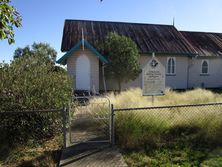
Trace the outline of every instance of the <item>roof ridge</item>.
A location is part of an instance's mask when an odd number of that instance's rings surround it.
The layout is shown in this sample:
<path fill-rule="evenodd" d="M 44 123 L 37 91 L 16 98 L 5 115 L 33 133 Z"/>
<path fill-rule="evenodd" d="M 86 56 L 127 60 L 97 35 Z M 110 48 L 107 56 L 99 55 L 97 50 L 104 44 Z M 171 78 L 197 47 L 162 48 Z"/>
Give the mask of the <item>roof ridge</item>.
<path fill-rule="evenodd" d="M 187 33 L 199 33 L 212 34 L 222 34 L 222 33 L 218 32 L 211 32 L 197 31 L 180 31 L 178 32 Z"/>
<path fill-rule="evenodd" d="M 174 27 L 174 25 L 166 24 L 162 24 L 148 23 L 142 22 L 144 23 L 138 22 L 134 22 L 120 21 L 109 21 L 95 20 L 89 20 L 75 19 L 65 19 L 65 21 L 75 21 L 90 22 L 94 22 L 109 23 L 124 24 L 131 24 L 142 25 L 146 25 L 161 26 L 167 26 Z"/>

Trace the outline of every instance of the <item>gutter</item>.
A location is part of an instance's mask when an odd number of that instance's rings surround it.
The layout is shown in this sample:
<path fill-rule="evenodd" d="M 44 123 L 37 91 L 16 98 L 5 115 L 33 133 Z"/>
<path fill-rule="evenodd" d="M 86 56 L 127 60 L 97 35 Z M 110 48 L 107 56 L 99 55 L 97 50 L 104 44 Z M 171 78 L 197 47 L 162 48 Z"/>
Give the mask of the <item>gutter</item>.
<path fill-rule="evenodd" d="M 181 56 L 186 56 L 195 57 L 199 54 L 197 53 L 177 53 L 173 52 L 175 53 L 167 52 L 169 53 L 165 52 L 155 52 L 155 54 L 164 55 L 172 55 L 170 56 L 174 55 Z M 140 54 L 148 54 L 152 55 L 153 52 L 146 52 L 144 53 L 140 52 Z"/>

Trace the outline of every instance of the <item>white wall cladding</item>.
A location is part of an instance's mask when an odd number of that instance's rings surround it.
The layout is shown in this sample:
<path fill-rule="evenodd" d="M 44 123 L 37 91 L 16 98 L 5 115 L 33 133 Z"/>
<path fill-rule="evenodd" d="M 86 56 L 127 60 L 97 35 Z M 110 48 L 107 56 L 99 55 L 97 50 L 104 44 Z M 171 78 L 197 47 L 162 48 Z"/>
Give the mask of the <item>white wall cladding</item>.
<path fill-rule="evenodd" d="M 187 56 L 175 55 L 156 55 L 159 61 L 166 67 L 167 65 L 167 57 L 176 57 L 176 75 L 166 75 L 166 87 L 174 89 L 183 89 L 200 87 L 204 86 L 206 88 L 215 88 L 222 87 L 222 58 L 218 57 L 203 57 L 191 58 Z M 99 90 L 104 90 L 103 85 L 102 71 L 101 63 L 99 63 L 99 60 L 90 50 L 86 49 L 85 50 L 79 49 L 70 56 L 67 61 L 67 68 L 68 72 L 75 80 L 76 76 L 76 61 L 78 56 L 85 55 L 89 58 L 90 62 L 90 84 L 91 90 L 95 89 L 98 93 Z M 131 87 L 142 87 L 142 80 L 141 74 L 133 81 L 131 81 L 122 85 L 122 89 L 128 89 Z M 206 76 L 201 75 L 201 64 L 203 59 L 208 60 L 209 64 L 209 75 L 204 75 Z M 118 90 L 118 86 L 116 80 L 106 80 L 107 90 Z M 151 59 L 151 55 L 147 55 L 143 54 L 145 55 L 141 55 L 140 62 L 141 68 Z M 73 86 L 75 89 L 75 81 Z"/>
<path fill-rule="evenodd" d="M 191 66 L 189 70 L 189 87 L 192 88 L 200 87 L 204 86 L 206 88 L 221 88 L 222 86 L 222 58 L 218 57 L 198 57 L 191 60 L 190 61 Z M 202 60 L 208 60 L 209 64 L 208 63 L 209 69 L 209 74 L 207 75 L 201 75 L 201 70 Z"/>
<path fill-rule="evenodd" d="M 82 55 L 86 55 L 89 58 L 90 62 L 90 88 L 93 92 L 94 88 L 97 93 L 99 90 L 99 61 L 97 57 L 89 50 L 85 48 L 83 51 L 82 48 L 80 48 L 71 55 L 67 60 L 67 68 L 68 72 L 73 78 L 73 85 L 74 89 L 76 88 L 76 84 L 75 80 L 76 76 L 76 61 L 78 57 Z"/>
<path fill-rule="evenodd" d="M 167 63 L 167 57 L 175 57 L 176 59 L 176 74 L 174 75 L 166 75 L 166 87 L 172 88 L 175 89 L 186 89 L 187 87 L 187 71 L 188 61 L 188 57 L 183 56 L 167 55 L 156 55 L 157 59 L 166 67 Z M 142 78 L 141 74 L 133 81 L 131 81 L 122 85 L 122 89 L 127 89 L 131 87 L 142 87 Z M 108 81 L 107 82 L 107 90 L 117 90 L 118 88 L 116 81 L 110 80 Z M 142 55 L 140 59 L 140 62 L 141 70 L 145 64 L 151 59 L 151 55 Z"/>

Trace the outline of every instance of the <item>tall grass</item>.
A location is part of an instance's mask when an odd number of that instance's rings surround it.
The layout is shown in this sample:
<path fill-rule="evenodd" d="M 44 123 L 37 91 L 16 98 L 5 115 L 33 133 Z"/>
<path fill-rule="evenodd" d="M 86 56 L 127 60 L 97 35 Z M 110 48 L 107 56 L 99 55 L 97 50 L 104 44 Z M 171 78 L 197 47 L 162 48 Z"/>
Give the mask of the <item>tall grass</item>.
<path fill-rule="evenodd" d="M 138 149 L 146 147 L 150 148 L 162 146 L 168 146 L 174 143 L 181 145 L 217 145 L 221 144 L 222 130 L 222 106 L 208 106 L 206 107 L 171 108 L 162 109 L 144 110 L 118 111 L 116 113 L 116 125 L 115 123 L 116 137 L 117 141 L 120 146 L 127 149 Z M 154 103 L 152 104 L 151 97 L 146 96 L 142 96 L 142 92 L 141 89 L 131 89 L 116 95 L 113 93 L 108 94 L 111 103 L 114 104 L 114 108 L 146 107 L 153 106 L 166 106 L 173 105 L 192 104 L 209 103 L 222 102 L 222 95 L 208 91 L 210 90 L 197 89 L 184 92 L 176 92 L 171 90 L 167 90 L 164 96 L 158 96 L 154 98 Z"/>
<path fill-rule="evenodd" d="M 178 92 L 168 89 L 165 91 L 165 95 L 161 96 L 155 96 L 154 99 L 154 106 L 176 105 L 189 104 L 198 104 L 203 103 L 218 102 L 222 102 L 222 95 L 220 94 L 214 93 L 211 91 L 198 88 L 198 89 L 186 91 L 187 92 Z M 121 94 L 116 95 L 113 93 L 108 94 L 108 96 L 111 102 L 116 108 L 133 107 L 137 107 L 152 106 L 152 98 L 149 96 L 142 96 L 142 91 L 139 87 L 134 89 L 130 89 L 126 91 L 119 93 Z"/>

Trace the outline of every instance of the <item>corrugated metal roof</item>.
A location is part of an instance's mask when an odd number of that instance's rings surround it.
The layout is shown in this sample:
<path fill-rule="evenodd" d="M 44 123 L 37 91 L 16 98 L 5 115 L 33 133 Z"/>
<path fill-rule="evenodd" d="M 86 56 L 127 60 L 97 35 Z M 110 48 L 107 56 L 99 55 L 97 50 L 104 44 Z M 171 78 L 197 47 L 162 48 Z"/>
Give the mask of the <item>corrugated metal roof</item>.
<path fill-rule="evenodd" d="M 198 53 L 199 56 L 222 56 L 222 33 L 217 33 L 199 32 L 193 32 L 181 31 L 181 32 L 184 36 L 194 48 Z"/>
<path fill-rule="evenodd" d="M 82 28 L 84 32 L 84 37 L 89 43 L 95 47 L 98 42 L 104 42 L 105 36 L 110 32 L 115 32 L 121 35 L 124 35 L 131 38 L 137 45 L 140 53 L 149 53 L 154 52 L 158 53 L 191 54 L 196 54 L 196 52 L 183 36 L 174 26 L 170 25 L 143 24 L 137 23 L 110 22 L 100 21 L 75 20 L 74 20 L 65 20 L 65 23 L 63 33 L 62 43 L 61 50 L 64 51 L 69 51 L 78 41 L 82 39 Z"/>

